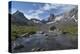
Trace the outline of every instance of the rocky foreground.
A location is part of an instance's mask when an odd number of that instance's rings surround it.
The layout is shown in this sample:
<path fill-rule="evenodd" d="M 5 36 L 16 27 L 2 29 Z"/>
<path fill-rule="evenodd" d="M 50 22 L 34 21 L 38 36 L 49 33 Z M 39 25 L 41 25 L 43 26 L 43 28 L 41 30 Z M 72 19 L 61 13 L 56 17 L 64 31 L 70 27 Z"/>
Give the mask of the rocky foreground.
<path fill-rule="evenodd" d="M 71 34 L 67 33 L 55 32 L 44 32 L 41 31 L 37 32 L 34 34 L 27 36 L 29 35 L 25 34 L 21 37 L 18 38 L 14 41 L 12 41 L 12 52 L 24 52 L 37 51 L 43 51 L 52 50 L 56 50 L 69 49 L 77 49 L 78 47 L 77 48 L 78 42 L 77 44 L 78 40 L 77 42 L 77 36 L 73 36 L 73 37 L 69 35 Z"/>

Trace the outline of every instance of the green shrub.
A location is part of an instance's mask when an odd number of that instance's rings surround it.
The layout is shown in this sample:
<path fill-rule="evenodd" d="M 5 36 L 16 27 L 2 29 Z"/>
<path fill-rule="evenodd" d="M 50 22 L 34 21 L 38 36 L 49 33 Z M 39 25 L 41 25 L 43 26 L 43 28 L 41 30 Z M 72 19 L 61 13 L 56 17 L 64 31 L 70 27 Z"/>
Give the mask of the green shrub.
<path fill-rule="evenodd" d="M 53 26 L 49 28 L 51 29 L 49 30 L 52 30 L 57 29 L 55 28 L 57 27 Z"/>

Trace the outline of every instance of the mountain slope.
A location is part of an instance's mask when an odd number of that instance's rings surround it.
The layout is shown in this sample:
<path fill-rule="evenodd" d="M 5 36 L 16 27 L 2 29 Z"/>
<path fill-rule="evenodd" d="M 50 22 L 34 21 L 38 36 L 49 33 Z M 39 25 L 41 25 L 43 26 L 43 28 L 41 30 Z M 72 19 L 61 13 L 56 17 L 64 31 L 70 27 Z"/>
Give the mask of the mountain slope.
<path fill-rule="evenodd" d="M 78 27 L 78 12 L 77 5 L 76 7 L 72 9 L 68 12 L 66 12 L 62 15 L 57 17 L 57 15 L 54 21 L 49 22 L 47 23 L 49 27 L 50 25 L 50 27 L 54 26 L 58 29 L 63 32 L 68 32 L 72 34 L 77 34 L 78 30 L 77 31 Z M 59 18 L 59 20 L 55 20 L 57 19 Z"/>
<path fill-rule="evenodd" d="M 24 15 L 24 14 L 19 11 L 16 11 L 15 13 L 11 15 L 11 22 L 14 24 L 23 25 L 27 25 L 29 21 Z"/>

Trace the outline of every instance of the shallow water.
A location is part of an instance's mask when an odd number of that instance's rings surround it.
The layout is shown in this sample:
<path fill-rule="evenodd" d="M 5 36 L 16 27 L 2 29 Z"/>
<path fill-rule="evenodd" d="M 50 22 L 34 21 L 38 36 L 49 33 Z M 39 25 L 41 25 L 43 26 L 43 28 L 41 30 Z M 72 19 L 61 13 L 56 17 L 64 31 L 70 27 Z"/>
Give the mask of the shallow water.
<path fill-rule="evenodd" d="M 47 36 L 43 34 L 41 34 L 37 33 L 39 34 L 34 34 L 29 37 L 24 37 L 18 38 L 13 42 L 12 47 L 13 52 L 24 52 L 35 51 L 39 51 L 52 50 L 62 49 L 66 49 L 75 48 L 70 39 L 66 37 L 68 36 L 66 35 L 47 35 Z M 54 33 L 53 32 L 53 34 L 54 34 Z"/>

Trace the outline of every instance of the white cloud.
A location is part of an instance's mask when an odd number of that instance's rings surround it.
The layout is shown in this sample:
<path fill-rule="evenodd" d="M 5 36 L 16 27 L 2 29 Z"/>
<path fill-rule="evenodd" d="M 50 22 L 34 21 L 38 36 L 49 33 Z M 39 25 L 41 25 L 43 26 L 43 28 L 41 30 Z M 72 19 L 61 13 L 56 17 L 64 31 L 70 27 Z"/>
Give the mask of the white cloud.
<path fill-rule="evenodd" d="M 39 13 L 40 14 L 44 13 L 44 11 L 40 9 L 36 10 L 31 10 L 26 13 L 30 13 L 30 16 L 29 14 L 25 14 L 26 17 L 30 19 L 33 18 L 42 19 L 39 17 Z"/>
<path fill-rule="evenodd" d="M 42 9 L 45 10 L 56 9 L 57 9 L 58 6 L 54 4 L 55 5 L 51 4 L 45 4 Z"/>
<path fill-rule="evenodd" d="M 72 6 L 68 5 L 70 6 L 66 5 L 62 5 L 58 4 L 60 5 L 52 4 L 43 4 L 45 5 L 36 10 L 31 10 L 26 13 L 30 13 L 30 15 L 26 14 L 25 15 L 26 17 L 30 19 L 33 18 L 41 19 L 39 15 L 40 14 L 45 13 L 43 12 L 48 11 L 52 9 L 58 9 L 58 8 L 63 10 L 64 11 L 70 8 Z M 34 5 L 35 7 L 35 4 Z"/>
<path fill-rule="evenodd" d="M 56 6 L 51 4 L 46 4 L 42 7 L 41 7 L 37 10 L 31 10 L 27 12 L 31 14 L 30 15 L 26 15 L 26 17 L 30 19 L 30 18 L 34 18 L 41 19 L 39 16 L 39 14 L 41 14 L 45 12 L 45 10 L 49 10 L 53 8 L 57 9 L 56 8 Z"/>
<path fill-rule="evenodd" d="M 44 10 L 49 10 L 53 8 L 57 9 L 56 8 L 56 6 L 51 4 L 45 4 L 44 6 L 39 8 L 40 9 L 35 10 L 31 10 L 26 13 L 29 13 L 31 15 L 25 14 L 26 17 L 30 19 L 33 18 L 41 19 L 39 15 L 40 14 L 44 13 L 46 11 Z M 34 5 L 35 7 L 35 4 Z"/>
<path fill-rule="evenodd" d="M 41 19 L 37 13 L 29 15 L 27 14 L 23 14 L 27 17 L 26 18 L 30 19 L 34 18 L 39 19 Z"/>
<path fill-rule="evenodd" d="M 33 13 L 34 11 L 35 10 L 31 10 L 27 11 L 27 13 Z"/>
<path fill-rule="evenodd" d="M 15 13 L 17 10 L 13 8 L 11 10 L 11 14 Z"/>
<path fill-rule="evenodd" d="M 63 10 L 68 10 L 73 8 L 75 6 L 66 4 L 65 5 L 63 4 L 45 4 L 42 9 L 45 10 L 56 9 L 61 8 Z"/>
<path fill-rule="evenodd" d="M 49 4 L 45 4 L 45 6 L 41 9 L 45 10 L 49 10 L 51 8 Z"/>

